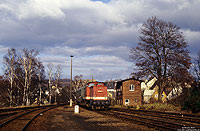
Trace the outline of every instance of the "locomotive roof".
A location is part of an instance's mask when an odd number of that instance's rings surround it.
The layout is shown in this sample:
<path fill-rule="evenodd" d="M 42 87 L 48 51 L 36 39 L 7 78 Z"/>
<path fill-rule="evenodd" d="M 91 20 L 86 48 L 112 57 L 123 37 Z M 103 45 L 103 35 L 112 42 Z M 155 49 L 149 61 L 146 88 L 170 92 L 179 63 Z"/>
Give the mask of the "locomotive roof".
<path fill-rule="evenodd" d="M 101 83 L 105 84 L 102 82 L 94 81 L 96 82 L 88 82 L 87 85 L 91 84 L 92 83 Z"/>
<path fill-rule="evenodd" d="M 96 84 L 101 83 L 105 86 L 106 85 L 102 82 L 95 81 L 95 82 L 89 82 L 85 85 L 76 90 L 77 91 L 82 90 L 80 89 L 84 88 L 90 84 L 93 83 L 95 84 L 96 83 Z"/>

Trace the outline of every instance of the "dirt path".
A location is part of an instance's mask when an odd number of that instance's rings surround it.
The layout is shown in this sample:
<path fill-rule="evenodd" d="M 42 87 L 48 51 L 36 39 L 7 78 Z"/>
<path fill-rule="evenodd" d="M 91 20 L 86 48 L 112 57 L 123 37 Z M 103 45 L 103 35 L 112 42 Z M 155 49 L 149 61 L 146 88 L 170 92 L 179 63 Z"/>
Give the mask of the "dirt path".
<path fill-rule="evenodd" d="M 73 108 L 65 107 L 60 107 L 56 109 L 44 114 L 41 118 L 38 118 L 37 122 L 33 124 L 30 128 L 30 130 L 35 130 L 60 131 L 117 131 L 121 130 L 132 131 L 137 131 L 144 130 L 149 131 L 150 129 L 144 126 L 137 125 L 132 123 L 120 120 L 113 117 L 109 117 L 107 116 L 101 115 L 92 111 L 89 111 L 81 108 L 79 114 L 74 114 L 74 110 Z M 44 126 L 41 125 L 44 124 Z"/>

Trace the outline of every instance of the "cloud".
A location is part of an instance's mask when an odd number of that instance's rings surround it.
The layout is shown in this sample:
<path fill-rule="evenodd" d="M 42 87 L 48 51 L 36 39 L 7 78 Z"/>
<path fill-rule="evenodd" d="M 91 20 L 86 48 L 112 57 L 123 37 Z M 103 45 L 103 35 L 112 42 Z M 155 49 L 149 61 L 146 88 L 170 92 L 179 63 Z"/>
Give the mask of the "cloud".
<path fill-rule="evenodd" d="M 126 46 L 107 47 L 96 45 L 98 46 L 85 47 L 75 48 L 71 48 L 67 46 L 63 46 L 61 47 L 59 46 L 55 47 L 51 48 L 53 47 L 46 48 L 44 52 L 47 54 L 54 55 L 60 55 L 67 56 L 74 55 L 76 57 L 87 56 L 89 57 L 95 55 L 106 55 L 112 57 L 112 56 L 116 56 L 126 60 L 128 59 L 130 47 Z"/>
<path fill-rule="evenodd" d="M 129 74 L 130 70 L 128 70 L 131 66 L 132 65 L 128 62 L 127 61 L 115 56 L 99 55 L 95 56 L 83 57 L 73 57 L 72 61 L 73 69 L 73 76 L 82 74 L 83 75 L 85 79 L 91 78 L 92 75 L 96 77 L 95 79 L 102 81 L 109 79 L 114 79 L 127 77 L 127 73 L 129 77 Z M 50 61 L 54 66 L 55 68 L 59 63 L 60 65 L 61 63 L 63 72 L 62 71 L 62 76 L 66 77 L 70 77 L 70 71 L 71 67 L 70 66 L 71 64 L 70 57 L 58 56 L 43 56 L 45 57 L 41 57 L 41 60 L 46 67 Z"/>
<path fill-rule="evenodd" d="M 87 0 L 76 0 L 72 1 L 68 0 L 53 0 L 50 2 L 46 0 L 35 0 L 19 1 L 18 4 L 10 1 L 0 4 L 0 9 L 2 9 L 2 22 L 0 27 L 1 31 L 1 41 L 8 45 L 15 46 L 12 43 L 18 44 L 22 48 L 25 43 L 29 43 L 28 47 L 38 46 L 42 44 L 46 46 L 56 46 L 61 44 L 73 47 L 82 46 L 90 46 L 99 44 L 112 46 L 114 44 L 120 45 L 124 44 L 137 43 L 137 41 L 139 26 L 148 18 L 152 16 L 157 16 L 163 18 L 164 20 L 171 21 L 185 29 L 198 30 L 199 28 L 199 22 L 200 17 L 196 12 L 199 10 L 196 5 L 198 5 L 199 1 L 195 0 L 189 2 L 185 0 L 172 1 L 168 0 L 145 0 L 141 1 L 137 0 L 111 0 L 108 4 L 100 2 L 95 2 Z"/>
<path fill-rule="evenodd" d="M 110 0 L 105 1 L 79 0 L 19 0 L 1 0 L 0 5 L 0 49 L 13 48 L 21 49 L 24 48 L 33 48 L 40 51 L 41 60 L 46 64 L 50 61 L 56 64 L 65 64 L 70 59 L 65 59 L 71 55 L 75 55 L 74 59 L 82 62 L 79 67 L 77 63 L 76 73 L 84 72 L 85 75 L 89 77 L 90 72 L 96 72 L 96 76 L 100 79 L 103 79 L 106 73 L 106 78 L 113 78 L 117 76 L 122 77 L 129 76 L 132 71 L 129 67 L 133 65 L 128 59 L 129 53 L 129 49 L 137 45 L 140 27 L 149 17 L 156 16 L 166 21 L 170 21 L 181 27 L 189 44 L 189 50 L 192 52 L 196 52 L 199 47 L 200 29 L 200 15 L 196 12 L 200 12 L 199 3 L 200 5 L 200 0 L 148 0 Z"/>
<path fill-rule="evenodd" d="M 193 31 L 189 29 L 185 30 L 183 30 L 183 32 L 188 43 L 190 52 L 191 52 L 191 57 L 193 57 L 197 55 L 197 54 L 200 50 L 200 31 Z"/>
<path fill-rule="evenodd" d="M 16 13 L 20 13 L 18 15 L 19 19 L 25 19 L 29 18 L 42 17 L 42 18 L 46 17 L 59 18 L 64 17 L 64 14 L 60 8 L 62 3 L 59 1 L 51 0 L 53 1 L 49 2 L 45 0 L 29 0 L 24 3 L 21 3 L 18 8 L 18 12 Z"/>
<path fill-rule="evenodd" d="M 130 25 L 146 21 L 146 19 L 152 16 L 157 16 L 167 21 L 171 21 L 180 26 L 183 28 L 192 28 L 193 30 L 200 29 L 199 21 L 200 17 L 197 12 L 199 12 L 200 10 L 199 6 L 200 2 L 199 0 L 189 0 L 191 1 L 185 0 L 175 0 L 177 1 L 169 0 L 112 0 L 109 4 L 121 11 L 120 12 L 123 17 L 124 15 L 124 20 Z"/>
<path fill-rule="evenodd" d="M 189 29 L 187 30 L 183 30 L 184 34 L 185 34 L 186 38 L 188 41 L 190 46 L 197 46 L 196 42 L 197 43 L 199 43 L 200 39 L 200 31 L 192 31 Z"/>

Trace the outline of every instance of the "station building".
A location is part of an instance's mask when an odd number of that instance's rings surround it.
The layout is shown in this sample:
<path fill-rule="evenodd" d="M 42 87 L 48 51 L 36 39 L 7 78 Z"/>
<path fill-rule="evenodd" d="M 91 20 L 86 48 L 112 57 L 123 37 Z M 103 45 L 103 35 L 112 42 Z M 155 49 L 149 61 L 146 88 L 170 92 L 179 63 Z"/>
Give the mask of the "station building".
<path fill-rule="evenodd" d="M 134 78 L 128 78 L 130 79 L 125 79 L 117 82 L 116 87 L 116 103 L 117 105 L 134 106 L 141 105 L 142 96 L 141 95 L 141 82 L 143 81 L 139 80 L 138 80 Z"/>

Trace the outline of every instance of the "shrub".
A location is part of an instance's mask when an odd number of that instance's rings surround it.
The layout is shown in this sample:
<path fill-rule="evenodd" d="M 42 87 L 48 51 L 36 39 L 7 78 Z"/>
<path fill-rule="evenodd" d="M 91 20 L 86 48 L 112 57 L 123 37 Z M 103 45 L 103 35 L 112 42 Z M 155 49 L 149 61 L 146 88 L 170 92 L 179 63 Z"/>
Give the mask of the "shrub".
<path fill-rule="evenodd" d="M 161 103 L 155 103 L 151 104 L 145 104 L 140 108 L 146 110 L 150 110 L 165 111 L 175 111 L 180 110 L 180 107 L 175 106 L 171 104 Z"/>
<path fill-rule="evenodd" d="M 195 83 L 191 86 L 193 87 L 190 93 L 190 96 L 188 97 L 187 98 L 184 102 L 183 107 L 182 105 L 182 109 L 186 110 L 190 110 L 194 113 L 196 113 L 200 112 L 200 83 L 198 82 Z"/>

